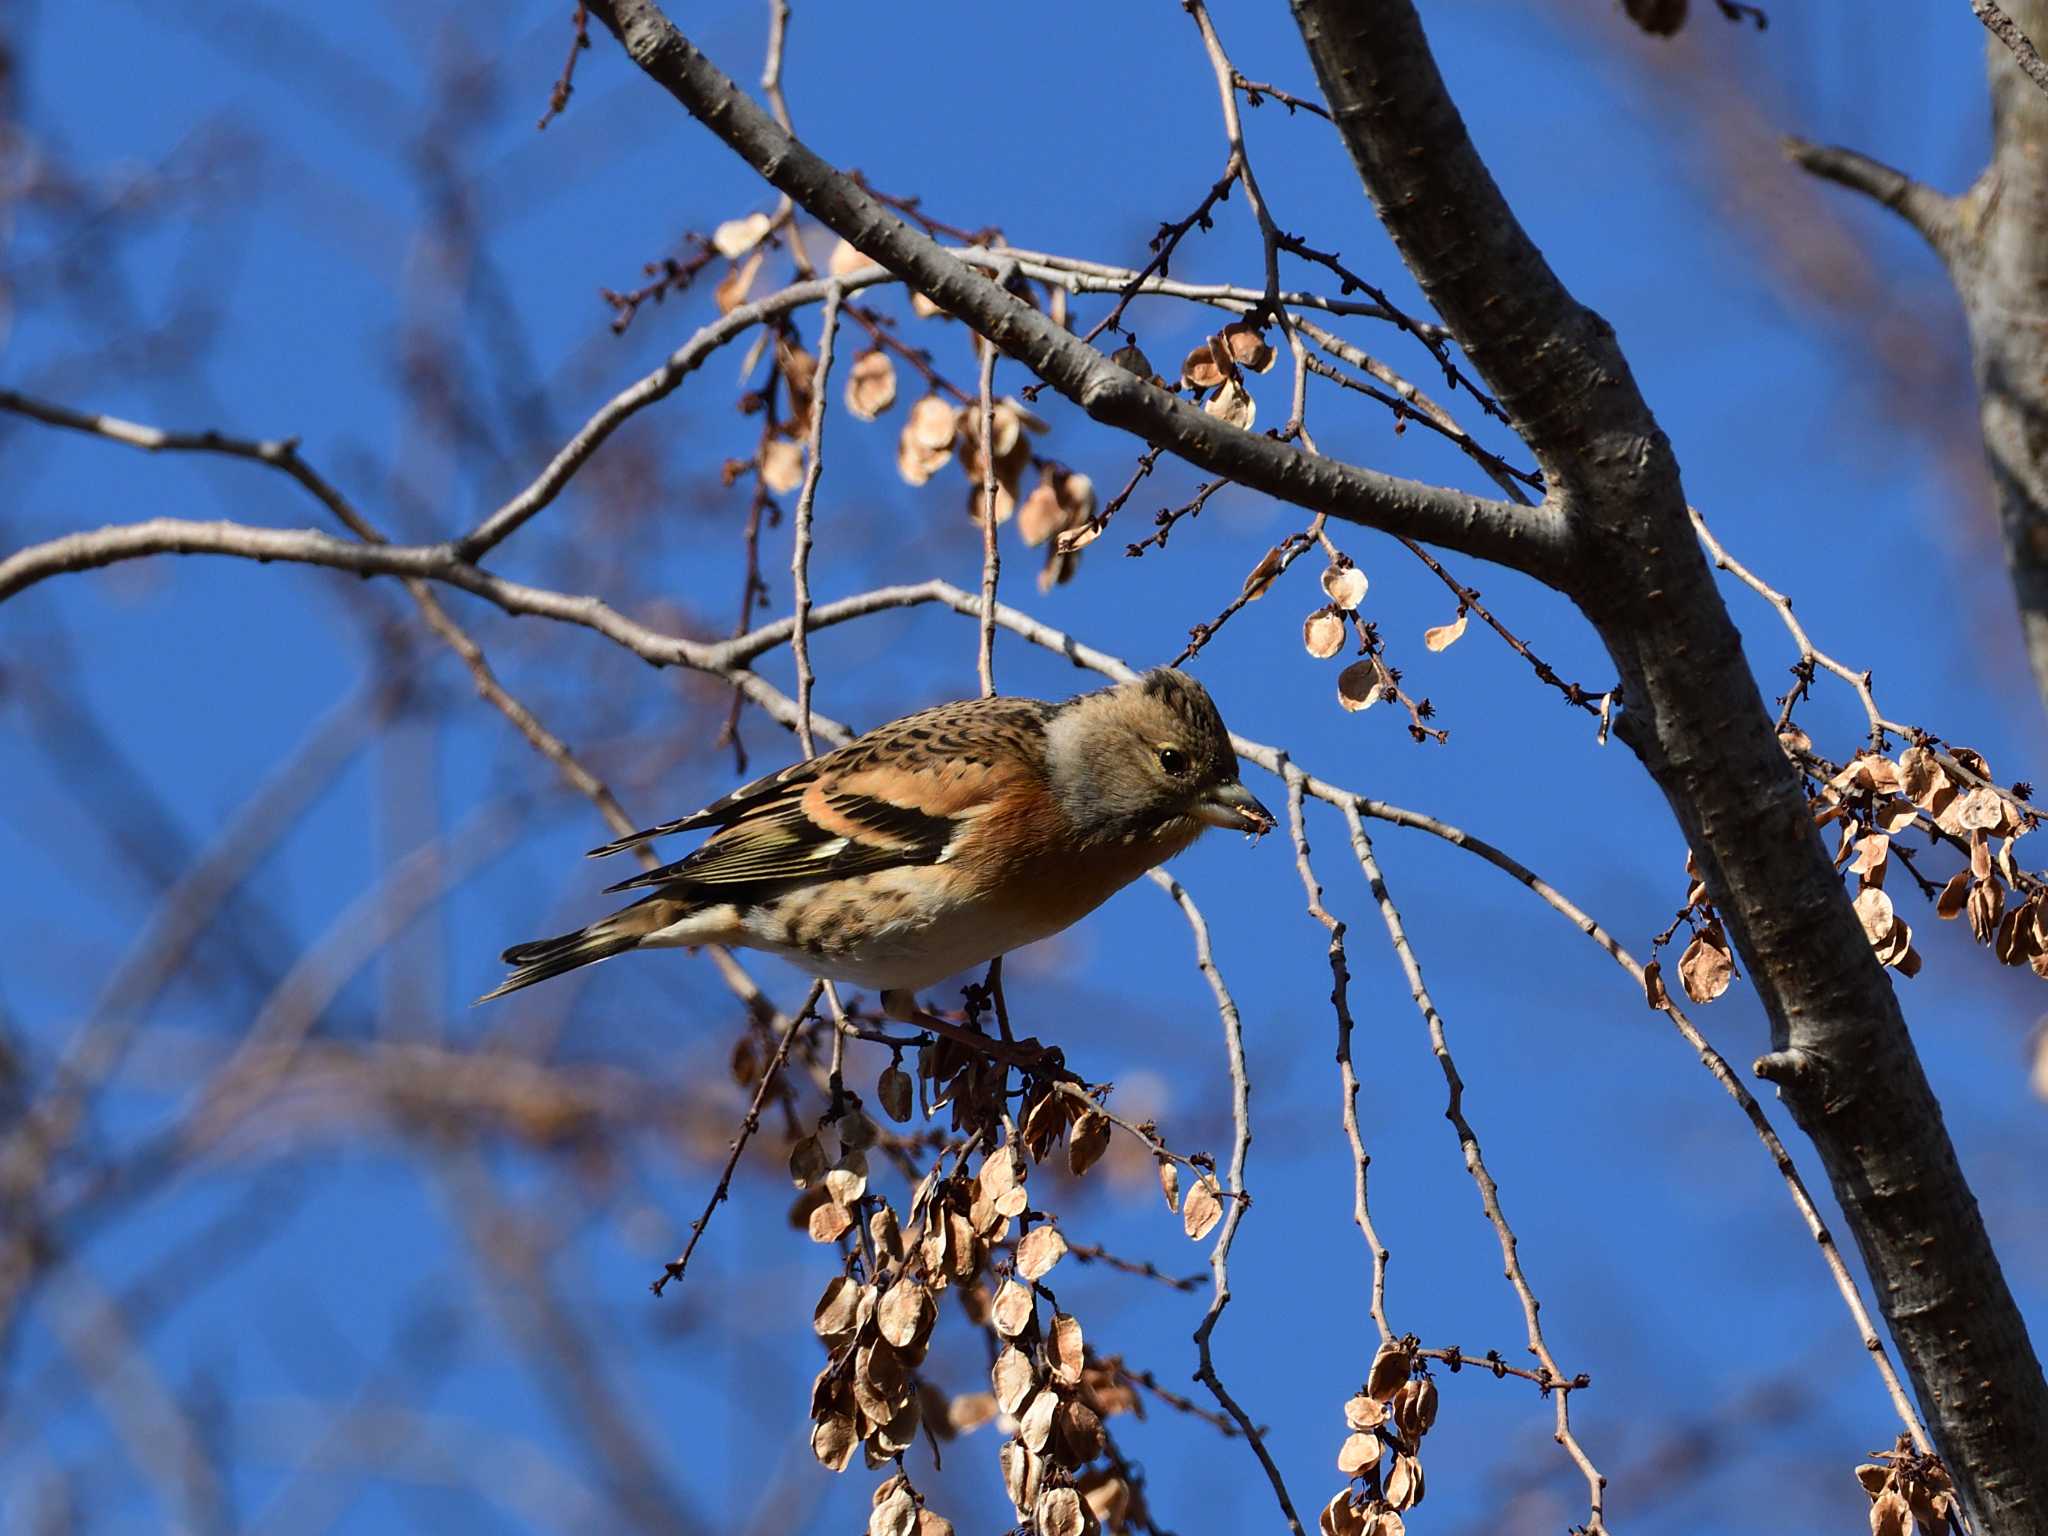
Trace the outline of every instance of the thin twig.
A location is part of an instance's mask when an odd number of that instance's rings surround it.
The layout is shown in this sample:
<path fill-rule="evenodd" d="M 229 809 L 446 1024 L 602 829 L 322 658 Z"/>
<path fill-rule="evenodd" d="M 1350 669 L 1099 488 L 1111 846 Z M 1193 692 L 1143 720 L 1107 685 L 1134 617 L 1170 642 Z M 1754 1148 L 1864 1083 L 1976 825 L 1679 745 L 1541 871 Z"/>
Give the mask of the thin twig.
<path fill-rule="evenodd" d="M 825 983 L 813 982 L 802 1004 L 794 1011 L 763 1071 L 752 1100 L 729 1147 L 728 1155 L 718 1182 L 699 1217 L 693 1223 L 689 1237 L 679 1255 L 665 1265 L 663 1274 L 651 1283 L 652 1294 L 661 1296 L 670 1281 L 681 1282 L 692 1256 L 718 1205 L 728 1198 L 731 1181 L 745 1147 L 759 1127 L 761 1110 L 774 1086 L 796 1036 L 813 1017 Z"/>
<path fill-rule="evenodd" d="M 1385 1310 L 1386 1276 L 1390 1253 L 1376 1232 L 1369 1213 L 1368 1194 L 1369 1157 L 1364 1146 L 1357 1114 L 1359 1087 L 1352 1056 L 1353 1021 L 1347 996 L 1350 978 L 1345 942 L 1346 925 L 1328 911 L 1322 900 L 1322 887 L 1313 871 L 1304 815 L 1304 776 L 1292 763 L 1283 761 L 1283 774 L 1287 788 L 1289 830 L 1309 912 L 1329 933 L 1328 956 L 1332 974 L 1331 998 L 1337 1025 L 1335 1056 L 1339 1069 L 1341 1118 L 1353 1163 L 1353 1219 L 1365 1240 L 1371 1265 L 1370 1311 L 1384 1344 L 1395 1337 Z"/>
<path fill-rule="evenodd" d="M 590 47 L 588 32 L 588 9 L 585 0 L 578 0 L 572 19 L 572 38 L 564 65 L 550 92 L 549 106 L 536 124 L 537 130 L 545 130 L 551 121 L 564 112 L 573 93 L 573 78 L 580 53 Z"/>
<path fill-rule="evenodd" d="M 1279 287 L 1278 263 L 1281 239 L 1257 183 L 1245 142 L 1238 106 L 1237 81 L 1242 78 L 1231 63 L 1210 18 L 1204 0 L 1183 0 L 1183 6 L 1199 29 L 1216 81 L 1225 131 L 1230 151 L 1230 164 L 1235 167 L 1261 235 L 1265 275 L 1264 304 L 1277 310 Z"/>
<path fill-rule="evenodd" d="M 793 608 L 791 644 L 797 679 L 797 738 L 804 758 L 816 755 L 811 723 L 811 698 L 815 678 L 809 656 L 807 627 L 812 604 L 809 582 L 809 565 L 815 497 L 822 471 L 822 442 L 827 409 L 826 393 L 833 356 L 842 295 L 837 285 L 830 287 L 825 301 L 817 360 L 811 392 L 811 419 L 808 425 L 806 465 L 794 515 L 794 546 L 792 554 Z"/>
<path fill-rule="evenodd" d="M 1444 1023 L 1430 994 L 1354 802 L 1344 807 L 1354 851 L 1382 916 L 1392 946 L 1407 979 L 1413 999 L 1426 1024 L 1432 1048 L 1444 1075 L 1448 1096 L 1445 1114 L 1455 1129 L 1468 1171 L 1480 1193 L 1483 1209 L 1498 1238 L 1506 1275 L 1520 1302 L 1525 1319 L 1529 1350 L 1556 1382 L 1554 1435 L 1580 1469 L 1588 1485 L 1589 1514 L 1585 1529 L 1592 1536 L 1605 1532 L 1603 1517 L 1605 1479 L 1575 1438 L 1569 1422 L 1570 1379 L 1557 1363 L 1546 1342 L 1539 1321 L 1540 1306 L 1519 1259 L 1517 1239 L 1501 1207 L 1497 1185 L 1484 1162 L 1478 1139 L 1463 1109 L 1464 1084 L 1450 1052 Z"/>
<path fill-rule="evenodd" d="M 1083 1243 L 1068 1239 L 1068 1254 L 1082 1264 L 1098 1263 L 1124 1274 L 1156 1281 L 1176 1291 L 1190 1292 L 1200 1287 L 1204 1278 L 1202 1274 L 1170 1276 L 1149 1261 L 1138 1261 L 1124 1258 L 1099 1245 Z"/>
<path fill-rule="evenodd" d="M 1712 1076 L 1736 1102 L 1769 1155 L 1818 1248 L 1902 1424 L 1922 1449 L 1932 1449 L 1929 1439 L 1862 1300 L 1857 1285 L 1788 1152 L 1753 1093 L 1677 1005 L 1667 999 L 1661 1009 Z M 1597 922 L 1531 869 L 1494 845 L 1425 814 L 1338 791 L 1336 800 L 1348 817 L 1359 814 L 1434 836 L 1488 863 L 1514 879 L 1589 938 L 1642 988 L 1645 973 L 1634 957 Z"/>
<path fill-rule="evenodd" d="M 1157 868 L 1149 876 L 1180 908 L 1192 931 L 1198 967 L 1210 987 L 1221 1017 L 1232 1087 L 1233 1146 L 1226 1176 L 1225 1215 L 1210 1257 L 1213 1290 L 1211 1302 L 1193 1336 L 1200 1359 L 1196 1375 L 1243 1432 L 1267 1476 L 1290 1531 L 1302 1536 L 1302 1528 L 1280 1471 L 1266 1447 L 1261 1432 L 1226 1389 L 1216 1369 L 1211 1351 L 1211 1335 L 1230 1299 L 1228 1258 L 1238 1225 L 1251 1201 L 1244 1182 L 1245 1166 L 1252 1135 L 1249 1102 L 1249 1083 L 1243 1048 L 1241 1019 L 1235 1002 L 1214 960 L 1208 928 L 1200 911 L 1181 883 Z"/>
<path fill-rule="evenodd" d="M 995 344 L 985 339 L 980 342 L 977 425 L 981 463 L 982 604 L 977 655 L 977 668 L 981 697 L 992 697 L 996 691 L 993 664 L 996 596 L 1000 565 L 998 549 L 996 503 L 997 485 L 993 443 L 994 400 L 992 391 L 996 354 Z"/>
<path fill-rule="evenodd" d="M 2013 54 L 2017 66 L 2039 88 L 2048 92 L 2048 64 L 2010 16 L 1991 0 L 1969 0 L 1972 12 L 1988 31 Z"/>

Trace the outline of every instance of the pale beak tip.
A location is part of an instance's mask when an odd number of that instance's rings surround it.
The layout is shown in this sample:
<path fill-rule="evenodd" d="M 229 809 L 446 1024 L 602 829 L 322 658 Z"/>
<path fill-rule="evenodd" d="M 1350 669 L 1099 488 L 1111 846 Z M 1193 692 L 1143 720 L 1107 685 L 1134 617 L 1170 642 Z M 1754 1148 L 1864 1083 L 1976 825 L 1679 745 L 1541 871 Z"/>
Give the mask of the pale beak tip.
<path fill-rule="evenodd" d="M 1210 794 L 1204 807 L 1204 819 L 1224 829 L 1243 831 L 1255 839 L 1275 829 L 1278 821 L 1269 810 L 1238 782 L 1220 786 Z"/>

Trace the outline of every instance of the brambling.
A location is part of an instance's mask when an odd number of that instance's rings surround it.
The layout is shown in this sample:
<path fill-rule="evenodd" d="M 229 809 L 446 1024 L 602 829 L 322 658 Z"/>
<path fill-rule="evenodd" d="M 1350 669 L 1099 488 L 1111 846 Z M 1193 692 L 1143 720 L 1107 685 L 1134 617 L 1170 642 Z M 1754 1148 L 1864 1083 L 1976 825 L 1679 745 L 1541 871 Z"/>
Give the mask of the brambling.
<path fill-rule="evenodd" d="M 774 953 L 814 976 L 877 990 L 890 1017 L 917 1020 L 916 991 L 1067 928 L 1141 874 L 1184 850 L 1209 826 L 1264 834 L 1275 819 L 1244 786 L 1226 727 L 1203 685 L 1178 670 L 1159 669 L 1133 681 L 1057 703 L 1001 695 L 943 704 L 889 723 L 836 750 L 758 779 L 692 814 L 591 850 L 600 858 L 682 830 L 715 829 L 701 846 L 681 859 L 607 888 L 652 891 L 632 905 L 577 932 L 513 946 L 502 957 L 515 971 L 481 1002 L 632 949 L 717 944 Z"/>

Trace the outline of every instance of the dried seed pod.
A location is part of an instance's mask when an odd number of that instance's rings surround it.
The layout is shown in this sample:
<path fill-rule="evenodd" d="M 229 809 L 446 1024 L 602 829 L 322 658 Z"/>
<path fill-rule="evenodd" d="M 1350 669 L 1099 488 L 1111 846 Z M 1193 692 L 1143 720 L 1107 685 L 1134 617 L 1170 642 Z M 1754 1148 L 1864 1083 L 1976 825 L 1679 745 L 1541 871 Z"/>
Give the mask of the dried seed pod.
<path fill-rule="evenodd" d="M 853 1217 L 845 1206 L 826 1199 L 811 1211 L 808 1222 L 809 1234 L 813 1240 L 822 1243 L 833 1243 L 853 1227 Z"/>
<path fill-rule="evenodd" d="M 1353 564 L 1333 564 L 1325 569 L 1321 578 L 1321 585 L 1330 602 L 1340 609 L 1348 612 L 1356 610 L 1367 593 L 1369 582 L 1363 570 Z"/>
<path fill-rule="evenodd" d="M 1348 632 L 1346 622 L 1340 613 L 1325 609 L 1310 614 L 1303 625 L 1303 645 L 1308 654 L 1315 659 L 1328 659 L 1335 656 L 1342 648 Z"/>
<path fill-rule="evenodd" d="M 894 404 L 897 394 L 897 379 L 891 358 L 878 347 L 859 353 L 850 367 L 844 397 L 847 410 L 859 420 L 872 421 Z"/>
<path fill-rule="evenodd" d="M 1720 922 L 1715 920 L 1701 925 L 1681 956 L 1679 966 L 1680 979 L 1688 996 L 1696 1003 L 1706 1004 L 1720 997 L 1732 982 L 1733 958 Z M 1882 891 L 1874 893 L 1882 899 Z"/>
<path fill-rule="evenodd" d="M 1077 1479 L 1076 1488 L 1090 1512 L 1101 1526 L 1113 1531 L 1122 1531 L 1131 1524 L 1134 1503 L 1132 1488 L 1112 1468 L 1096 1468 Z"/>
<path fill-rule="evenodd" d="M 851 1206 L 865 1195 L 867 1185 L 867 1173 L 862 1158 L 858 1166 L 847 1166 L 853 1160 L 850 1156 L 826 1173 L 824 1181 L 828 1197 L 841 1206 Z"/>
<path fill-rule="evenodd" d="M 1225 369 L 1209 341 L 1205 341 L 1189 352 L 1183 362 L 1180 375 L 1182 383 L 1186 386 L 1204 390 L 1215 388 L 1223 383 L 1226 377 Z"/>
<path fill-rule="evenodd" d="M 1410 1509 L 1421 1502 L 1425 1492 L 1422 1464 L 1417 1456 L 1405 1454 L 1397 1454 L 1385 1482 L 1384 1492 L 1387 1502 L 1398 1511 Z"/>
<path fill-rule="evenodd" d="M 900 1348 L 910 1348 L 921 1342 L 935 1322 L 936 1306 L 928 1287 L 914 1277 L 897 1281 L 881 1298 L 875 1310 L 876 1331 L 891 1345 Z"/>
<path fill-rule="evenodd" d="M 1070 1386 L 1080 1383 L 1085 1366 L 1085 1348 L 1081 1326 L 1075 1318 L 1065 1313 L 1055 1312 L 1046 1335 L 1045 1350 L 1047 1364 L 1055 1380 Z"/>
<path fill-rule="evenodd" d="M 1254 424 L 1256 417 L 1256 404 L 1240 379 L 1233 377 L 1225 380 L 1221 389 L 1204 407 L 1205 413 L 1235 427 L 1248 431 Z"/>
<path fill-rule="evenodd" d="M 858 1440 L 851 1418 L 843 1414 L 833 1413 L 818 1421 L 814 1426 L 811 1438 L 812 1449 L 819 1462 L 833 1472 L 843 1471 L 848 1464 Z"/>
<path fill-rule="evenodd" d="M 1218 336 L 1235 364 L 1258 373 L 1264 373 L 1272 367 L 1275 360 L 1275 349 L 1267 342 L 1259 329 L 1244 321 L 1238 321 L 1224 327 Z"/>
<path fill-rule="evenodd" d="M 1412 1443 L 1421 1439 L 1435 1424 L 1440 1396 L 1435 1382 L 1427 1377 L 1410 1380 L 1397 1394 L 1394 1404 L 1395 1421 Z"/>
<path fill-rule="evenodd" d="M 887 1264 L 901 1266 L 906 1256 L 906 1249 L 896 1214 L 886 1200 L 880 1200 L 868 1220 L 870 1238 L 878 1254 Z"/>
<path fill-rule="evenodd" d="M 712 245 L 720 255 L 733 259 L 740 257 L 760 243 L 771 227 L 771 219 L 766 213 L 756 212 L 743 217 L 722 222 L 714 230 Z"/>
<path fill-rule="evenodd" d="M 1049 1387 L 1039 1389 L 1028 1401 L 1019 1417 L 1018 1437 L 1035 1453 L 1044 1454 L 1051 1433 L 1054 1418 L 1059 1403 L 1058 1394 Z"/>
<path fill-rule="evenodd" d="M 991 1311 L 991 1321 L 998 1334 L 1008 1340 L 1021 1335 L 1031 1323 L 1035 1310 L 1034 1299 L 1029 1289 L 1013 1280 L 1007 1280 L 999 1290 Z"/>
<path fill-rule="evenodd" d="M 1079 1495 L 1071 1486 L 1046 1490 L 1038 1496 L 1034 1509 L 1034 1520 L 1040 1536 L 1081 1536 L 1085 1526 L 1085 1515 Z"/>
<path fill-rule="evenodd" d="M 1915 1523 L 1909 1501 L 1894 1488 L 1888 1488 L 1878 1495 L 1871 1508 L 1870 1521 L 1872 1536 L 1915 1536 Z"/>
<path fill-rule="evenodd" d="M 1386 1422 L 1386 1410 L 1382 1402 L 1364 1393 L 1359 1393 L 1348 1400 L 1344 1411 L 1347 1424 L 1355 1431 L 1376 1431 Z M 1375 1366 L 1379 1362 L 1376 1355 Z"/>
<path fill-rule="evenodd" d="M 1102 1156 L 1110 1144 L 1112 1127 L 1107 1116 L 1095 1111 L 1086 1111 L 1072 1124 L 1067 1153 L 1069 1172 L 1076 1177 L 1084 1175 Z"/>
<path fill-rule="evenodd" d="M 1026 1281 L 1036 1282 L 1052 1269 L 1067 1251 L 1068 1245 L 1056 1227 L 1046 1224 L 1036 1227 L 1018 1241 L 1015 1256 L 1017 1273 Z"/>
<path fill-rule="evenodd" d="M 1179 1179 L 1177 1165 L 1167 1158 L 1161 1156 L 1157 1161 L 1157 1171 L 1163 1197 L 1170 1212 L 1178 1212 L 1180 1203 Z"/>
<path fill-rule="evenodd" d="M 1042 1461 L 1020 1441 L 1013 1439 L 1004 1444 L 998 1455 L 1006 1491 L 1020 1519 L 1025 1518 L 1035 1503 L 1042 1474 Z"/>
<path fill-rule="evenodd" d="M 1338 702 L 1347 712 L 1362 712 L 1380 701 L 1384 689 L 1390 681 L 1385 669 L 1375 656 L 1349 664 L 1339 675 L 1337 681 Z"/>
<path fill-rule="evenodd" d="M 928 1422 L 943 1422 L 955 1435 L 969 1433 L 994 1419 L 1000 1410 L 997 1400 L 991 1393 L 967 1393 L 954 1396 L 946 1406 L 942 1420 L 933 1420 L 928 1415 Z"/>
<path fill-rule="evenodd" d="M 899 1123 L 910 1121 L 914 1106 L 914 1086 L 908 1073 L 899 1066 L 893 1064 L 881 1073 L 877 1083 L 877 1099 L 889 1117 Z"/>
<path fill-rule="evenodd" d="M 1384 1343 L 1377 1350 L 1369 1371 L 1365 1392 L 1366 1397 L 1382 1402 L 1389 1401 L 1412 1374 L 1414 1359 L 1409 1346 L 1397 1340 Z"/>
<path fill-rule="evenodd" d="M 857 1325 L 859 1299 L 863 1286 L 842 1274 L 833 1278 L 825 1288 L 814 1310 L 814 1330 L 820 1337 L 827 1338 L 851 1333 Z"/>
<path fill-rule="evenodd" d="M 1028 1355 L 1014 1345 L 1008 1345 L 998 1356 L 991 1370 L 994 1401 L 1003 1413 L 1016 1417 L 1036 1384 L 1036 1373 Z"/>
<path fill-rule="evenodd" d="M 828 271 L 832 276 L 843 277 L 874 264 L 871 260 L 844 238 L 837 241 L 828 259 Z"/>
<path fill-rule="evenodd" d="M 1334 1495 L 1319 1516 L 1318 1525 L 1321 1536 L 1365 1536 L 1367 1520 L 1363 1509 L 1354 1502 L 1351 1491 L 1347 1486 Z"/>
<path fill-rule="evenodd" d="M 823 1178 L 829 1163 L 821 1144 L 815 1135 L 808 1135 L 798 1140 L 790 1151 L 789 1168 L 792 1179 L 797 1188 L 808 1188 Z"/>
<path fill-rule="evenodd" d="M 1191 1240 L 1200 1241 L 1215 1227 L 1222 1217 L 1220 1189 L 1212 1175 L 1204 1173 L 1187 1195 L 1182 1211 L 1184 1231 Z"/>
<path fill-rule="evenodd" d="M 1134 344 L 1127 344 L 1110 354 L 1110 361 L 1144 379 L 1150 380 L 1156 377 L 1156 371 L 1143 351 Z"/>
<path fill-rule="evenodd" d="M 903 1477 L 899 1474 L 878 1487 L 868 1523 L 868 1536 L 913 1536 L 917 1523 L 917 1508 L 914 1498 Z"/>
<path fill-rule="evenodd" d="M 1377 1467 L 1384 1451 L 1383 1443 L 1377 1434 L 1367 1431 L 1361 1431 L 1350 1434 L 1340 1447 L 1336 1461 L 1338 1470 L 1347 1477 L 1358 1477 L 1368 1469 Z"/>
<path fill-rule="evenodd" d="M 1092 1408 L 1077 1400 L 1061 1400 L 1054 1417 L 1054 1444 L 1060 1464 L 1075 1470 L 1101 1454 L 1104 1442 L 1100 1418 Z"/>
<path fill-rule="evenodd" d="M 1467 625 L 1467 616 L 1462 610 L 1451 623 L 1426 629 L 1423 636 L 1425 647 L 1432 652 L 1442 652 L 1463 635 Z"/>
<path fill-rule="evenodd" d="M 798 443 L 781 438 L 771 440 L 762 447 L 759 459 L 759 470 L 763 486 L 773 494 L 782 495 L 796 489 L 803 479 L 803 449 Z"/>

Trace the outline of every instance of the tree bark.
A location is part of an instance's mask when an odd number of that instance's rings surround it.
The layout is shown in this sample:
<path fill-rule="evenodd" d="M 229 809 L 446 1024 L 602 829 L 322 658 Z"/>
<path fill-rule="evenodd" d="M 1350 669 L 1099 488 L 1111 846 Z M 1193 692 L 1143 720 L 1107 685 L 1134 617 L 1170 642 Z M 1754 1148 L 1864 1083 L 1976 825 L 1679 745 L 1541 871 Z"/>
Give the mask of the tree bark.
<path fill-rule="evenodd" d="M 1984 176 L 1961 204 L 1961 236 L 1949 253 L 1950 269 L 1967 315 L 1979 396 L 1980 425 L 1990 467 L 2001 532 L 2030 663 L 2043 700 L 2048 702 L 2048 94 L 2027 77 L 2011 50 L 1994 37 L 1986 42 L 1994 127 L 1994 156 Z M 2048 38 L 2048 0 L 2007 0 L 2004 8 L 2028 38 Z"/>
<path fill-rule="evenodd" d="M 2000 533 L 2028 657 L 2042 701 L 2048 705 L 2048 96 L 2029 76 L 2027 66 L 1995 29 L 1985 43 L 1995 139 L 1991 162 L 1968 191 L 1953 198 L 1851 149 L 1788 141 L 1788 152 L 1805 170 L 1871 197 L 1903 217 L 1941 255 L 1965 311 L 1978 394 L 1980 431 L 1989 464 Z M 2002 11 L 2024 38 L 2048 38 L 2048 0 L 2008 0 Z"/>

